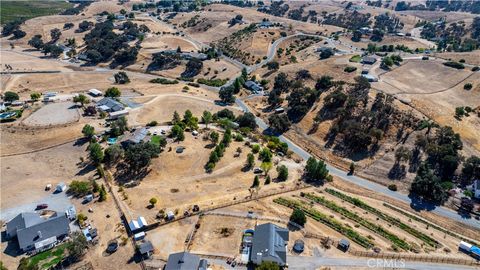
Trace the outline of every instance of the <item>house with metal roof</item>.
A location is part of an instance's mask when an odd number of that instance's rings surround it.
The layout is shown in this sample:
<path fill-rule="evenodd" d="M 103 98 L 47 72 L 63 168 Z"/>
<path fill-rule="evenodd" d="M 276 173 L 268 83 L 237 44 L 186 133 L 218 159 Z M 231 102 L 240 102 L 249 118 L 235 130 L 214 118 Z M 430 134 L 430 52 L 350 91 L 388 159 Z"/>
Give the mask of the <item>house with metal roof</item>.
<path fill-rule="evenodd" d="M 288 229 L 280 227 L 272 223 L 265 223 L 267 224 L 262 224 L 255 227 L 250 258 L 251 262 L 258 265 L 265 261 L 270 261 L 276 263 L 280 266 L 284 266 L 288 263 L 286 262 L 287 254 L 287 250 L 286 246 L 289 239 L 289 233 Z"/>
<path fill-rule="evenodd" d="M 11 238 L 16 236 L 20 249 L 25 252 L 30 250 L 41 251 L 51 248 L 59 241 L 66 237 L 70 233 L 69 220 L 66 215 L 57 213 L 46 219 L 42 218 L 38 213 L 21 213 L 7 223 L 7 236 Z"/>
<path fill-rule="evenodd" d="M 174 253 L 169 255 L 167 263 L 164 270 L 206 270 L 208 265 L 207 259 L 202 259 L 198 256 L 187 252 L 180 252 L 178 253 Z"/>
<path fill-rule="evenodd" d="M 125 106 L 121 103 L 109 97 L 106 97 L 100 100 L 96 103 L 96 107 L 102 111 L 107 112 L 115 112 L 124 110 Z"/>

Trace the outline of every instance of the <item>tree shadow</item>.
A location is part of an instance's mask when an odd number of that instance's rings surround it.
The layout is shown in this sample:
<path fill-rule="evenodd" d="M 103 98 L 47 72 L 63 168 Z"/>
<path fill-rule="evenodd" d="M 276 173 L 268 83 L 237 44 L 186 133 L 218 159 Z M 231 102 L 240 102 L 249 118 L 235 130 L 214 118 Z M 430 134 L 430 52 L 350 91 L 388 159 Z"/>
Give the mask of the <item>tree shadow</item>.
<path fill-rule="evenodd" d="M 411 193 L 407 196 L 411 199 L 410 207 L 415 210 L 418 211 L 426 210 L 427 211 L 431 211 L 435 209 L 435 208 L 439 205 L 432 202 L 427 201 L 423 200 L 423 199 L 415 194 Z"/>
<path fill-rule="evenodd" d="M 89 140 L 89 139 L 85 137 L 83 137 L 78 139 L 74 142 L 74 146 L 82 146 L 90 141 Z"/>
<path fill-rule="evenodd" d="M 89 163 L 79 171 L 75 174 L 78 176 L 83 176 L 95 170 L 96 168 L 97 167 L 90 163 Z"/>
<path fill-rule="evenodd" d="M 395 162 L 394 164 L 388 173 L 388 178 L 393 180 L 397 180 L 404 179 L 406 176 L 406 166 L 402 164 L 402 166 L 399 162 Z"/>

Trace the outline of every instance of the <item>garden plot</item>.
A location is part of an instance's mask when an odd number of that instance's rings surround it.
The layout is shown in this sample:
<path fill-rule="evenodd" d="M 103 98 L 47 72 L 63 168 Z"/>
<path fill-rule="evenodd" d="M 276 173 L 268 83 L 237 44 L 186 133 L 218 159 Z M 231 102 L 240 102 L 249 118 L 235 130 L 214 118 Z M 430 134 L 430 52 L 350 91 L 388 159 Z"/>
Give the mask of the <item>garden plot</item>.
<path fill-rule="evenodd" d="M 42 107 L 36 111 L 23 121 L 24 124 L 32 126 L 41 126 L 56 125 L 65 124 L 73 122 L 78 121 L 80 117 L 80 113 L 78 110 L 76 105 L 72 102 L 62 102 L 58 103 L 53 103 L 46 105 Z"/>

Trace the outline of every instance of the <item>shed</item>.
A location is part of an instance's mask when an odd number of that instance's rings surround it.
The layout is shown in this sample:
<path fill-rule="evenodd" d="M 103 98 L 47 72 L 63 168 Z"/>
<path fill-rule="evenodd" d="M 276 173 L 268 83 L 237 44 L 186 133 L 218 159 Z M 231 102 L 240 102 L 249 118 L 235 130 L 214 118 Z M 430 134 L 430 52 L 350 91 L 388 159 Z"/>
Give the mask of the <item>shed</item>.
<path fill-rule="evenodd" d="M 137 220 L 131 220 L 129 223 L 129 227 L 131 231 L 134 231 L 140 228 L 139 224 L 138 224 Z"/>
<path fill-rule="evenodd" d="M 147 223 L 145 218 L 142 216 L 141 215 L 138 219 L 138 223 L 140 228 L 141 228 L 148 225 L 148 223 Z"/>
<path fill-rule="evenodd" d="M 378 78 L 370 74 L 361 74 L 361 76 L 365 78 L 370 82 L 377 82 L 378 80 Z"/>
<path fill-rule="evenodd" d="M 275 109 L 275 113 L 282 113 L 286 110 L 282 107 L 277 108 Z"/>
<path fill-rule="evenodd" d="M 146 234 L 144 233 L 146 232 L 140 232 L 136 234 L 134 234 L 134 240 L 137 241 L 144 239 Z"/>
<path fill-rule="evenodd" d="M 59 182 L 61 183 L 57 184 L 56 188 L 56 192 L 61 192 L 65 191 L 67 187 L 65 183 L 63 182 Z"/>
<path fill-rule="evenodd" d="M 345 239 L 341 239 L 338 244 L 338 248 L 342 250 L 346 251 L 348 250 L 350 245 L 349 241 Z"/>
<path fill-rule="evenodd" d="M 93 199 L 93 195 L 92 194 L 88 194 L 90 195 L 86 195 L 84 198 L 84 201 L 87 202 L 91 202 Z"/>
<path fill-rule="evenodd" d="M 103 95 L 103 94 L 100 90 L 96 89 L 91 89 L 87 92 L 92 96 L 97 97 Z"/>

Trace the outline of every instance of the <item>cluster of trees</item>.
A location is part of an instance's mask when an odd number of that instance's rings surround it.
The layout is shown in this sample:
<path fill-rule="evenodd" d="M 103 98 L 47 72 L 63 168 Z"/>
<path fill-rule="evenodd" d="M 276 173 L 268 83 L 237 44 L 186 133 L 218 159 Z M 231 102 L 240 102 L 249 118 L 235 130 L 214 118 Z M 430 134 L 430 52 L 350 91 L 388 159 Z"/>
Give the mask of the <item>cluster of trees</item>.
<path fill-rule="evenodd" d="M 333 13 L 327 14 L 324 18 L 323 23 L 326 24 L 333 25 L 345 28 L 351 30 L 357 30 L 363 27 L 369 27 L 371 23 L 370 20 L 371 15 L 369 13 L 363 14 L 357 11 L 356 10 L 352 12 L 347 10 L 345 13 L 339 14 Z"/>
<path fill-rule="evenodd" d="M 480 14 L 480 3 L 477 1 L 443 1 L 427 0 L 424 4 L 420 4 L 412 5 L 411 3 L 407 3 L 404 1 L 399 1 L 395 7 L 395 11 L 416 10 L 425 10 L 434 11 L 436 10 L 448 12 L 451 11 L 461 11 L 468 12 L 476 14 Z"/>
<path fill-rule="evenodd" d="M 148 28 L 139 27 L 131 22 L 125 22 L 123 25 L 123 34 L 118 34 L 113 31 L 113 23 L 109 21 L 104 22 L 95 24 L 94 28 L 84 37 L 86 48 L 85 53 L 91 63 L 105 62 L 113 59 L 112 64 L 115 66 L 120 65 L 127 66 L 135 61 L 138 53 L 138 48 L 129 46 L 127 42 L 133 39 L 142 38 L 144 32 L 149 31 Z"/>
<path fill-rule="evenodd" d="M 244 39 L 252 35 L 257 29 L 256 23 L 252 23 L 248 26 L 243 28 L 220 40 L 215 43 L 216 48 L 220 51 L 226 56 L 230 57 L 247 64 L 255 62 L 255 56 L 250 53 L 243 50 L 239 49 L 237 45 L 241 43 L 243 39 Z"/>
<path fill-rule="evenodd" d="M 464 186 L 472 184 L 474 180 L 479 178 L 480 174 L 480 158 L 476 156 L 471 156 L 464 161 L 461 172 L 458 176 L 456 172 L 463 159 L 459 152 L 462 149 L 463 145 L 459 134 L 454 132 L 452 128 L 447 126 L 438 128 L 433 136 L 429 135 L 433 127 L 439 127 L 434 123 L 429 125 L 425 135 L 420 135 L 417 139 L 413 155 L 417 156 L 422 150 L 426 153 L 427 157 L 424 161 L 417 159 L 420 164 L 415 178 L 410 190 L 414 194 L 428 201 L 441 204 L 449 197 L 447 192 L 453 185 L 454 180 Z"/>
<path fill-rule="evenodd" d="M 404 25 L 400 20 L 399 18 L 393 15 L 391 17 L 389 13 L 386 13 L 375 16 L 374 28 L 379 30 L 388 32 L 389 33 L 394 33 L 402 29 Z"/>
<path fill-rule="evenodd" d="M 464 51 L 471 51 L 480 48 L 480 18 L 476 17 L 473 22 L 470 29 L 466 28 L 465 22 L 454 22 L 447 25 L 446 21 L 443 20 L 437 23 L 428 22 L 424 22 L 421 34 L 422 37 L 430 40 L 435 40 L 437 44 L 437 50 L 442 51 L 442 50 L 463 52 Z M 465 37 L 469 31 L 470 33 L 470 37 Z"/>
<path fill-rule="evenodd" d="M 159 70 L 163 70 L 172 69 L 181 64 L 181 59 L 179 55 L 177 54 L 171 54 L 157 53 L 152 55 L 152 61 L 149 65 L 147 69 L 148 71 Z"/>
<path fill-rule="evenodd" d="M 283 17 L 285 14 L 289 9 L 290 8 L 288 4 L 284 3 L 284 1 L 275 1 L 271 3 L 270 8 L 267 9 L 263 8 L 259 8 L 258 11 L 266 13 L 274 16 Z"/>
<path fill-rule="evenodd" d="M 401 130 L 398 134 L 403 134 L 404 130 L 413 127 L 414 123 L 410 117 L 406 117 L 402 118 L 396 117 L 397 112 L 393 104 L 393 97 L 380 93 L 377 94 L 371 106 L 368 106 L 368 94 L 370 87 L 369 81 L 362 77 L 357 77 L 353 85 L 345 85 L 337 82 L 334 90 L 324 97 L 324 106 L 318 113 L 315 119 L 316 123 L 329 119 L 334 119 L 331 127 L 327 136 L 327 145 L 332 145 L 337 142 L 336 147 L 338 151 L 348 154 L 365 152 L 369 150 L 375 151 L 378 142 L 388 130 L 393 123 L 401 123 Z M 341 135 L 339 140 L 336 136 Z"/>
<path fill-rule="evenodd" d="M 20 19 L 15 19 L 17 20 L 10 21 L 5 24 L 2 29 L 2 36 L 4 36 L 5 37 L 13 34 L 13 38 L 15 39 L 19 39 L 25 36 L 27 34 L 19 28 L 24 21 Z"/>
<path fill-rule="evenodd" d="M 181 75 L 181 77 L 186 78 L 190 78 L 194 77 L 199 74 L 202 70 L 203 66 L 203 62 L 200 60 L 196 58 L 192 58 L 187 62 L 185 70 Z"/>
<path fill-rule="evenodd" d="M 60 13 L 60 15 L 77 15 L 79 14 L 87 7 L 93 2 L 91 1 L 79 1 L 79 3 L 67 9 Z"/>
<path fill-rule="evenodd" d="M 238 94 L 246 80 L 247 80 L 248 76 L 247 70 L 243 67 L 241 75 L 237 78 L 235 79 L 234 83 L 226 87 L 222 87 L 219 92 L 219 97 L 222 102 L 229 104 L 235 102 L 235 96 L 233 95 Z"/>
<path fill-rule="evenodd" d="M 400 55 L 390 55 L 382 58 L 381 66 L 380 67 L 387 70 L 395 64 L 396 65 L 400 65 L 400 62 L 404 61 Z"/>
<path fill-rule="evenodd" d="M 226 129 L 226 130 L 221 141 L 218 145 L 216 145 L 214 149 L 211 153 L 209 157 L 209 160 L 205 166 L 205 170 L 208 172 L 212 172 L 212 171 L 215 167 L 216 164 L 224 154 L 225 153 L 225 149 L 229 146 L 232 140 L 232 133 L 231 129 Z M 213 143 L 218 140 L 218 133 L 214 132 L 210 133 L 210 137 Z"/>

